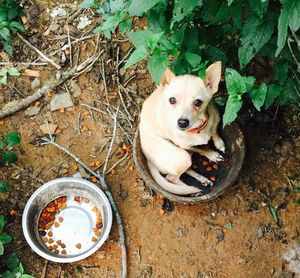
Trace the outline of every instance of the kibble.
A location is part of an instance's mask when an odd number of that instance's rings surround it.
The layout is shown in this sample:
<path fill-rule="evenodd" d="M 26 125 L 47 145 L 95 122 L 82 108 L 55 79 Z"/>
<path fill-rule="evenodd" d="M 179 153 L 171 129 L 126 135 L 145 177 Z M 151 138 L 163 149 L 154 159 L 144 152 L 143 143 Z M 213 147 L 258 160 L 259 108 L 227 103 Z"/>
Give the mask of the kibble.
<path fill-rule="evenodd" d="M 81 249 L 81 244 L 79 243 L 75 245 L 76 248 Z"/>

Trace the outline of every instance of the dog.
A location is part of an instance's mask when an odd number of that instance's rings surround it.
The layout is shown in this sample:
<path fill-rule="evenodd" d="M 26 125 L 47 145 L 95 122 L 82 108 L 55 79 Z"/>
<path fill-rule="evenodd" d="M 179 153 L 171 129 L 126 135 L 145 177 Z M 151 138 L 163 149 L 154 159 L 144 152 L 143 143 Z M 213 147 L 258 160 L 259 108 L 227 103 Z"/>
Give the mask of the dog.
<path fill-rule="evenodd" d="M 184 172 L 196 179 L 204 186 L 213 185 L 211 181 L 205 177 L 197 173 L 191 168 L 192 164 L 191 153 L 196 152 L 206 157 L 212 161 L 218 162 L 223 160 L 223 156 L 219 152 L 208 149 L 199 149 L 194 146 L 205 145 L 211 138 L 217 150 L 225 153 L 225 145 L 218 133 L 217 129 L 220 118 L 217 110 L 212 100 L 213 95 L 218 91 L 218 87 L 221 77 L 221 62 L 215 62 L 207 68 L 205 80 L 189 74 L 177 76 L 168 68 L 165 71 L 157 88 L 145 101 L 142 107 L 139 126 L 140 141 L 143 152 L 146 158 L 149 169 L 156 182 L 164 189 L 172 193 L 180 195 L 187 195 L 197 193 L 201 191 L 199 188 L 185 184 L 179 178 Z"/>

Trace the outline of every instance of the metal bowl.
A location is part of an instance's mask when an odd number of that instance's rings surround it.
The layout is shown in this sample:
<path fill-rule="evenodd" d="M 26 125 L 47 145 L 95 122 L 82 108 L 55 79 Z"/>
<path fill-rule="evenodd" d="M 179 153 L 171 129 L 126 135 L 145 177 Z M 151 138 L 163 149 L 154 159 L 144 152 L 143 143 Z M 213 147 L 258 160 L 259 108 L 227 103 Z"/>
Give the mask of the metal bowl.
<path fill-rule="evenodd" d="M 45 184 L 35 191 L 28 201 L 24 209 L 22 220 L 22 227 L 25 238 L 35 253 L 48 260 L 61 263 L 67 263 L 81 260 L 91 255 L 101 247 L 109 235 L 112 223 L 112 212 L 110 204 L 105 194 L 94 184 L 86 180 L 78 178 L 67 177 L 53 180 Z M 42 241 L 41 237 L 38 231 L 38 223 L 42 210 L 52 201 L 63 196 L 72 196 L 75 195 L 83 197 L 91 201 L 101 212 L 103 224 L 101 237 L 100 235 L 95 243 L 87 250 L 78 250 L 78 254 L 71 254 L 67 255 L 59 254 L 55 254 L 47 249 L 46 245 Z M 80 216 L 76 216 L 76 210 L 73 206 L 74 215 L 71 207 L 69 211 L 69 216 L 75 220 L 74 226 L 70 225 L 64 231 L 64 237 L 68 236 L 67 232 L 71 234 L 74 227 L 80 235 L 80 228 L 85 228 L 80 226 Z M 89 215 L 84 216 L 85 214 L 79 211 L 79 215 L 83 215 L 82 217 L 86 217 L 85 222 L 86 224 L 89 220 Z M 64 220 L 65 224 L 69 222 Z"/>
<path fill-rule="evenodd" d="M 149 170 L 146 159 L 142 151 L 140 143 L 139 133 L 138 129 L 135 135 L 134 142 L 133 154 L 137 170 L 142 178 L 143 178 L 147 186 L 172 201 L 188 203 L 206 202 L 215 198 L 220 195 L 234 183 L 240 172 L 245 156 L 245 143 L 242 131 L 236 123 L 232 123 L 231 125 L 227 126 L 223 129 L 220 129 L 220 134 L 226 145 L 226 156 L 228 160 L 227 166 L 222 168 L 218 173 L 220 177 L 214 184 L 210 191 L 200 196 L 184 196 L 173 194 L 165 190 L 156 183 Z"/>

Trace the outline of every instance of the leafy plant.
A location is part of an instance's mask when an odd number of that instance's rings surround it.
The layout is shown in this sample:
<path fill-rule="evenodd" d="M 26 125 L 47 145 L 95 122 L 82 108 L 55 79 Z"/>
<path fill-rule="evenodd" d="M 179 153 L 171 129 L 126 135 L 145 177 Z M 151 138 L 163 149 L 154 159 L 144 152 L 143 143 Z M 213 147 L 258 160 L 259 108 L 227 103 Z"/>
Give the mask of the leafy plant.
<path fill-rule="evenodd" d="M 3 255 L 4 251 L 4 244 L 11 242 L 13 238 L 9 235 L 5 233 L 3 233 L 3 229 L 5 224 L 4 217 L 2 216 L 0 216 L 0 255 Z"/>
<path fill-rule="evenodd" d="M 104 0 L 100 1 L 86 0 L 80 5 L 85 8 L 92 7 L 103 17 L 103 23 L 94 29 L 94 33 L 103 32 L 108 39 L 118 29 L 128 37 L 135 49 L 125 64 L 125 69 L 148 57 L 148 69 L 155 83 L 158 83 L 165 69 L 169 66 L 177 74 L 194 74 L 204 79 L 207 64 L 220 60 L 225 68 L 225 80 L 228 93 L 223 121 L 223 127 L 235 120 L 245 101 L 249 99 L 257 110 L 268 109 L 274 105 L 279 106 L 299 102 L 300 94 L 298 89 L 300 82 L 300 39 L 296 33 L 300 28 L 300 0 L 245 0 L 175 0 L 171 1 L 163 0 L 133 0 L 129 1 L 121 0 Z M 254 65 L 260 56 L 266 56 L 275 63 L 273 78 L 269 84 L 260 83 L 261 78 L 255 75 Z M 129 32 L 132 26 L 132 20 L 133 16 L 147 16 L 147 29 Z M 224 105 L 224 95 L 216 99 L 218 104 Z"/>
<path fill-rule="evenodd" d="M 2 277 L 5 278 L 34 278 L 33 276 L 24 273 L 24 269 L 22 264 L 19 259 L 15 253 L 11 253 L 6 262 L 6 267 L 7 265 L 8 270 L 3 273 L 2 272 Z"/>
<path fill-rule="evenodd" d="M 5 67 L 0 70 L 0 76 L 2 76 L 1 80 L 0 81 L 1 84 L 7 85 L 8 80 L 8 76 L 20 76 L 20 72 L 15 68 L 13 67 L 7 68 Z"/>
<path fill-rule="evenodd" d="M 25 30 L 22 24 L 17 21 L 18 19 L 22 14 L 21 8 L 18 4 L 13 1 L 15 0 L 0 0 L 0 37 L 2 40 L 3 45 L 4 49 L 8 54 L 12 55 L 13 53 L 13 49 L 11 41 L 11 32 L 17 31 L 18 32 L 24 32 Z"/>
<path fill-rule="evenodd" d="M 17 155 L 13 152 L 13 148 L 20 143 L 21 139 L 20 134 L 17 132 L 13 132 L 5 134 L 3 139 L 0 139 L 0 163 L 1 163 L 5 165 L 13 163 L 15 163 L 18 159 Z"/>

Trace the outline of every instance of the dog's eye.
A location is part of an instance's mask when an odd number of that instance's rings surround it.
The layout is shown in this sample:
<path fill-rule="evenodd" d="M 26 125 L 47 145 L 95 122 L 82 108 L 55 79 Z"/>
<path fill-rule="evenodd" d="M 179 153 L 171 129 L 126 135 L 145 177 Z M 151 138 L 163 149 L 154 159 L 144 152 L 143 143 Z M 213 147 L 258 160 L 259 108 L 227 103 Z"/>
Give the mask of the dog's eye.
<path fill-rule="evenodd" d="M 172 97 L 169 99 L 170 104 L 176 104 L 176 98 Z"/>
<path fill-rule="evenodd" d="M 199 99 L 196 99 L 194 102 L 194 106 L 196 107 L 200 107 L 202 103 L 203 102 Z"/>

